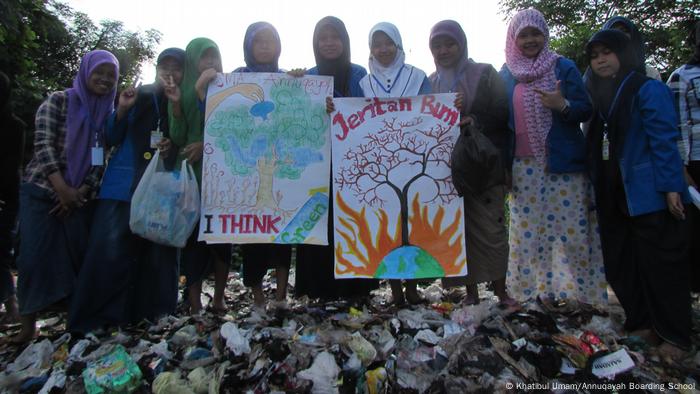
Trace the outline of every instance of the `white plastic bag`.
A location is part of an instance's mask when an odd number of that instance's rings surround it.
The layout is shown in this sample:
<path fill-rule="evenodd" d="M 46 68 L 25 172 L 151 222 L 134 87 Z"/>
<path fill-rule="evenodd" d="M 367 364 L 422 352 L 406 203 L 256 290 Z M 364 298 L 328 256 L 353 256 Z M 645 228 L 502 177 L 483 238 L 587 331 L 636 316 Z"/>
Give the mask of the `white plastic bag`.
<path fill-rule="evenodd" d="M 137 187 L 131 200 L 130 227 L 133 233 L 157 243 L 181 248 L 185 246 L 187 240 L 198 221 L 200 212 L 200 197 L 197 181 L 192 167 L 183 160 L 180 171 L 166 171 L 159 156 L 160 152 L 156 151 Z"/>

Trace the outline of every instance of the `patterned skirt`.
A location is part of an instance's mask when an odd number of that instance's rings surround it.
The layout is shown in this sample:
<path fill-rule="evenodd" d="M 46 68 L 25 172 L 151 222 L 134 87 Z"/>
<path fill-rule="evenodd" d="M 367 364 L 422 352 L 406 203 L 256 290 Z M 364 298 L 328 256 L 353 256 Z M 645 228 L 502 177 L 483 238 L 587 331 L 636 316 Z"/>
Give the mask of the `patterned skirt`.
<path fill-rule="evenodd" d="M 591 184 L 584 173 L 551 174 L 546 171 L 544 165 L 531 158 L 516 158 L 513 165 L 513 190 L 510 202 L 510 222 L 509 237 L 510 255 L 508 267 L 507 282 L 509 292 L 514 298 L 523 300 L 541 295 L 557 298 L 570 298 L 593 304 L 607 303 L 607 289 L 598 227 Z"/>

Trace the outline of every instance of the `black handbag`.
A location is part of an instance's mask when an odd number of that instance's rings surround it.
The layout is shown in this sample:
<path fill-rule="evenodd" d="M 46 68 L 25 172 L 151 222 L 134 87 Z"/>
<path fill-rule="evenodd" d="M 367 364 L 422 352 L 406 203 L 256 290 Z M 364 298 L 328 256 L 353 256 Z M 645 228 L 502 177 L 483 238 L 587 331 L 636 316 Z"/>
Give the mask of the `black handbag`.
<path fill-rule="evenodd" d="M 451 167 L 452 181 L 460 197 L 468 193 L 479 194 L 491 187 L 505 182 L 505 175 L 503 163 L 499 149 L 483 134 L 479 128 L 471 125 L 466 125 L 461 128 L 460 135 L 456 142 L 451 155 Z"/>

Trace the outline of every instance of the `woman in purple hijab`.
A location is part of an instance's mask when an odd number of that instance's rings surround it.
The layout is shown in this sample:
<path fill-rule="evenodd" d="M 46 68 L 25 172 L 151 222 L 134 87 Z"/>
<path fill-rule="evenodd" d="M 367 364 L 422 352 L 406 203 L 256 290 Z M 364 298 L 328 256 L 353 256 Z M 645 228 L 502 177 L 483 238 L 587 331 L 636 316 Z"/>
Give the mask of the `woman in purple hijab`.
<path fill-rule="evenodd" d="M 90 222 L 90 202 L 99 184 L 103 167 L 103 130 L 106 119 L 112 113 L 120 64 L 114 55 L 105 50 L 96 50 L 85 54 L 71 88 L 52 93 L 38 109 L 35 120 L 34 156 L 26 168 L 20 192 L 20 208 L 19 212 L 21 244 L 18 261 L 18 296 L 22 330 L 12 340 L 19 343 L 31 340 L 36 334 L 36 314 L 50 306 L 61 305 L 71 296 L 87 242 Z"/>
<path fill-rule="evenodd" d="M 477 127 L 502 154 L 501 159 L 504 163 L 509 144 L 508 117 L 508 103 L 505 87 L 500 77 L 494 68 L 488 64 L 477 63 L 468 57 L 467 38 L 459 23 L 451 20 L 445 20 L 436 24 L 431 31 L 429 44 L 437 70 L 429 77 L 435 93 L 455 92 L 461 94 L 461 128 Z M 464 277 L 446 278 L 442 282 L 444 287 L 466 286 L 467 295 L 464 301 L 467 305 L 479 303 L 478 283 L 493 282 L 495 293 L 503 304 L 511 304 L 515 302 L 507 295 L 505 283 L 508 259 L 508 235 L 505 223 L 505 210 L 504 205 L 506 193 L 505 174 L 491 174 L 494 179 L 487 180 L 485 190 L 464 192 L 466 240 L 468 275 Z"/>

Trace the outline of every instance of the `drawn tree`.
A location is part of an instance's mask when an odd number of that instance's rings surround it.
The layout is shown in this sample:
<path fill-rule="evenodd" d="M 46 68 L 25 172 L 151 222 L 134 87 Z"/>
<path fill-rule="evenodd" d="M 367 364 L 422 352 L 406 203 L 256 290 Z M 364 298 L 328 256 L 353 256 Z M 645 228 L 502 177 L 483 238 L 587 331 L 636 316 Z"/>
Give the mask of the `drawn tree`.
<path fill-rule="evenodd" d="M 371 206 L 382 206 L 387 202 L 386 194 L 381 190 L 387 188 L 395 194 L 400 203 L 401 246 L 410 246 L 408 225 L 409 189 L 419 179 L 426 178 L 434 185 L 433 194 L 429 196 L 425 203 L 436 201 L 447 204 L 456 197 L 455 189 L 450 179 L 450 173 L 435 171 L 448 165 L 453 145 L 449 126 L 440 124 L 424 129 L 420 127 L 422 119 L 418 117 L 408 122 L 397 122 L 395 118 L 391 120 L 384 120 L 382 128 L 375 133 L 365 136 L 364 142 L 345 153 L 340 173 L 335 177 L 335 182 L 340 190 L 351 190 L 358 200 Z"/>
<path fill-rule="evenodd" d="M 305 94 L 303 87 L 280 85 L 270 88 L 269 99 L 275 108 L 265 116 L 253 115 L 249 106 L 241 105 L 217 111 L 207 120 L 206 132 L 214 137 L 216 146 L 224 152 L 225 162 L 234 175 L 245 176 L 256 174 L 258 178 L 255 202 L 250 204 L 253 211 L 273 210 L 279 213 L 280 195 L 275 196 L 273 192 L 274 178 L 297 179 L 308 165 L 324 160 L 320 150 L 326 143 L 329 120 L 323 103 L 312 104 L 309 96 Z"/>

